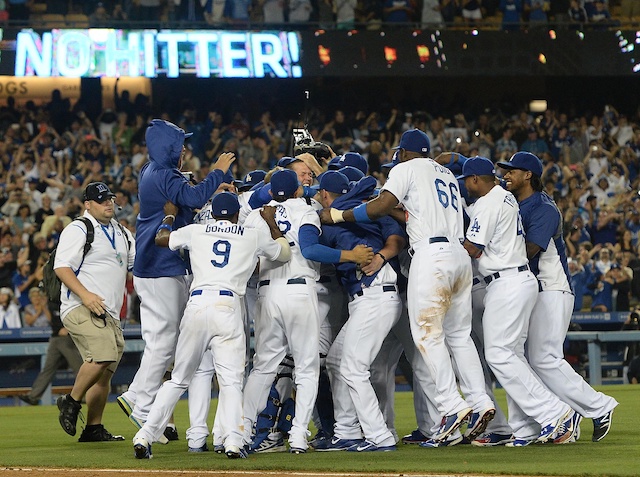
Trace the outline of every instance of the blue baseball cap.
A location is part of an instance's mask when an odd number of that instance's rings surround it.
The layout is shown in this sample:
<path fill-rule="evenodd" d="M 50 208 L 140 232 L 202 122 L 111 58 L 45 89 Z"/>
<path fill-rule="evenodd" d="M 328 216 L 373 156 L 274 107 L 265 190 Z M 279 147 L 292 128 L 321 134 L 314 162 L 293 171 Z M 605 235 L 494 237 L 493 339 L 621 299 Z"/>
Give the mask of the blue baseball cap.
<path fill-rule="evenodd" d="M 337 170 L 341 168 L 340 160 L 342 159 L 342 155 L 337 155 L 329 161 L 328 165 L 328 169 L 331 170 Z"/>
<path fill-rule="evenodd" d="M 386 168 L 390 169 L 394 167 L 395 165 L 399 164 L 399 159 L 398 159 L 396 154 L 394 154 L 392 161 L 385 163 L 380 166 L 382 168 Z"/>
<path fill-rule="evenodd" d="M 511 158 L 509 162 L 499 162 L 496 164 L 502 168 L 510 170 L 517 169 L 529 171 L 541 178 L 543 170 L 543 164 L 537 156 L 529 152 L 516 152 Z"/>
<path fill-rule="evenodd" d="M 243 179 L 241 185 L 237 188 L 241 191 L 245 191 L 250 189 L 257 184 L 262 181 L 263 181 L 265 176 L 266 176 L 266 172 L 262 170 L 255 170 L 246 174 Z"/>
<path fill-rule="evenodd" d="M 231 217 L 239 211 L 240 205 L 237 196 L 229 192 L 222 192 L 213 196 L 212 201 L 212 212 L 214 217 Z"/>
<path fill-rule="evenodd" d="M 476 175 L 478 176 L 495 175 L 495 168 L 493 163 L 488 159 L 480 156 L 476 156 L 467 160 L 464 165 L 462 169 L 462 175 L 457 177 L 457 179 L 464 179 L 464 178 Z"/>
<path fill-rule="evenodd" d="M 358 153 L 352 152 L 346 152 L 339 161 L 340 169 L 346 166 L 350 166 L 354 167 L 359 170 L 365 175 L 367 174 L 368 170 L 368 165 L 367 161 L 363 156 Z"/>
<path fill-rule="evenodd" d="M 423 131 L 416 129 L 412 129 L 404 132 L 397 147 L 392 149 L 405 149 L 403 150 L 419 153 L 430 153 L 430 141 L 427 135 Z"/>
<path fill-rule="evenodd" d="M 284 156 L 277 162 L 277 166 L 285 168 L 294 162 L 299 161 L 301 160 L 294 157 Z"/>
<path fill-rule="evenodd" d="M 346 194 L 349 190 L 349 178 L 344 174 L 340 171 L 326 171 L 322 176 L 319 186 L 319 190 L 326 190 L 333 193 L 342 194 Z"/>
<path fill-rule="evenodd" d="M 346 166 L 339 169 L 339 172 L 343 174 L 347 177 L 349 181 L 353 181 L 357 182 L 365 176 L 360 169 L 352 166 Z"/>
<path fill-rule="evenodd" d="M 272 196 L 274 197 L 283 197 L 287 198 L 292 197 L 299 186 L 298 182 L 297 175 L 293 170 L 285 169 L 273 173 L 270 180 Z"/>

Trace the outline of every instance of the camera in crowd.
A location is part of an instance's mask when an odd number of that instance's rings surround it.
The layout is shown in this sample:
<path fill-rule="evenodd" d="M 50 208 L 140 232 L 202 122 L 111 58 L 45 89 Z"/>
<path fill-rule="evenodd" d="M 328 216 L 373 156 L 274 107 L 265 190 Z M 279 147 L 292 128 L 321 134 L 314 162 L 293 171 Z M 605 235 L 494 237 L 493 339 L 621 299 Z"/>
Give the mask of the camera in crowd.
<path fill-rule="evenodd" d="M 639 310 L 635 310 L 631 312 L 630 317 L 630 325 L 635 327 L 635 329 L 638 329 L 639 325 L 640 317 L 640 313 L 637 311 Z"/>
<path fill-rule="evenodd" d="M 305 153 L 310 153 L 317 159 L 323 158 L 328 159 L 331 157 L 331 152 L 328 146 L 321 142 L 315 141 L 309 131 L 305 128 L 292 128 L 293 144 L 293 155 L 296 156 Z"/>

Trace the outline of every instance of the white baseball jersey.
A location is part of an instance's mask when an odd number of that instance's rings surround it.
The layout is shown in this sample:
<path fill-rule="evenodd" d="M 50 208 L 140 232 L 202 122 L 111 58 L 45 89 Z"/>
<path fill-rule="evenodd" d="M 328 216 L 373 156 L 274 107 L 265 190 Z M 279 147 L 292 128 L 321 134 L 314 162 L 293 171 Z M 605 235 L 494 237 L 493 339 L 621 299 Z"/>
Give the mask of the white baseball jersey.
<path fill-rule="evenodd" d="M 528 263 L 524 235 L 517 201 L 511 193 L 498 186 L 494 186 L 489 193 L 478 199 L 471 210 L 470 223 L 467 232 L 466 238 L 476 245 L 484 247 L 483 251 L 478 261 L 478 268 L 481 275 L 486 276 L 504 270 L 518 267 Z"/>
<path fill-rule="evenodd" d="M 399 164 L 392 168 L 388 180 L 382 188 L 393 194 L 406 209 L 407 221 L 407 231 L 411 245 L 415 248 L 422 240 L 434 237 L 447 237 L 451 242 L 463 239 L 463 208 L 457 181 L 453 173 L 443 166 L 428 158 L 417 158 Z M 443 207 L 433 206 L 438 203 Z"/>
<path fill-rule="evenodd" d="M 79 280 L 86 289 L 104 298 L 104 303 L 109 314 L 115 319 L 119 319 L 124 297 L 126 277 L 128 271 L 132 269 L 135 258 L 135 240 L 129 231 L 125 229 L 126 237 L 122 234 L 122 230 L 113 218 L 108 226 L 103 226 L 85 210 L 84 216 L 90 219 L 94 227 L 94 239 L 87 254 L 83 259 L 83 249 L 86 242 L 87 227 L 80 221 L 76 220 L 72 222 L 62 231 L 57 248 L 54 269 L 66 267 L 70 267 L 76 274 Z M 64 319 L 69 312 L 82 304 L 82 300 L 62 283 L 61 294 L 61 318 Z M 127 236 L 131 245 L 128 245 Z"/>
<path fill-rule="evenodd" d="M 305 225 L 312 225 L 321 230 L 319 217 L 314 208 L 307 204 L 303 198 L 292 198 L 280 203 L 272 200 L 268 205 L 277 207 L 275 219 L 281 232 L 289 243 L 291 247 L 291 257 L 290 261 L 283 263 L 260 259 L 260 280 L 275 279 L 308 278 L 314 280 L 319 280 L 319 263 L 306 259 L 302 254 L 299 243 L 299 229 Z M 255 211 L 250 214 L 260 213 Z"/>
<path fill-rule="evenodd" d="M 169 248 L 173 250 L 184 249 L 191 251 L 191 263 L 194 277 L 190 290 L 208 288 L 229 290 L 242 297 L 245 293 L 247 282 L 254 271 L 258 256 L 262 256 L 269 260 L 274 260 L 280 253 L 282 246 L 271 238 L 269 227 L 256 210 L 255 214 L 247 218 L 245 225 L 235 224 L 225 219 L 206 224 L 191 224 L 172 232 L 169 241 Z"/>

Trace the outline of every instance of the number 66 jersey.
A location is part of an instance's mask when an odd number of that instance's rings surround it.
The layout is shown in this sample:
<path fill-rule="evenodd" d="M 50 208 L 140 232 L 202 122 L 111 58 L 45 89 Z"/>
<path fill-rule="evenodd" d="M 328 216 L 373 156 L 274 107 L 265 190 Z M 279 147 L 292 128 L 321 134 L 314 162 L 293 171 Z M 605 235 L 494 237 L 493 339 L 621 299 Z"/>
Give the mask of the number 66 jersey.
<path fill-rule="evenodd" d="M 169 245 L 170 250 L 186 249 L 190 251 L 191 263 L 194 278 L 190 290 L 208 288 L 229 290 L 240 296 L 244 296 L 247 283 L 255 268 L 259 255 L 273 261 L 280 255 L 281 245 L 272 239 L 268 225 L 257 212 L 249 216 L 243 225 L 235 224 L 227 220 L 210 221 L 204 224 L 191 224 L 174 231 L 170 234 Z"/>
<path fill-rule="evenodd" d="M 457 180 L 451 171 L 429 158 L 416 158 L 400 163 L 391 169 L 388 181 L 384 185 L 382 189 L 392 193 L 405 208 L 407 221 L 407 231 L 411 245 L 414 249 L 424 241 L 428 241 L 432 237 L 446 237 L 451 241 L 463 239 L 463 209 Z"/>

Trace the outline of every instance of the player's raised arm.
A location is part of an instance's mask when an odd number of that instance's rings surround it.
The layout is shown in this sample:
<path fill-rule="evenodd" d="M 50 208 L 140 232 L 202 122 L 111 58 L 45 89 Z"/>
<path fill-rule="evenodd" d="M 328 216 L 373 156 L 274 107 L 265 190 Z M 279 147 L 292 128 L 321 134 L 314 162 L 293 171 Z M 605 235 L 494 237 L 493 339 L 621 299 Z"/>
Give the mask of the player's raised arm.
<path fill-rule="evenodd" d="M 178 207 L 170 201 L 167 201 L 164 206 L 164 210 L 165 216 L 160 226 L 158 227 L 155 238 L 155 245 L 162 247 L 168 247 L 170 234 L 173 228 L 173 224 L 175 217 L 178 212 Z"/>

